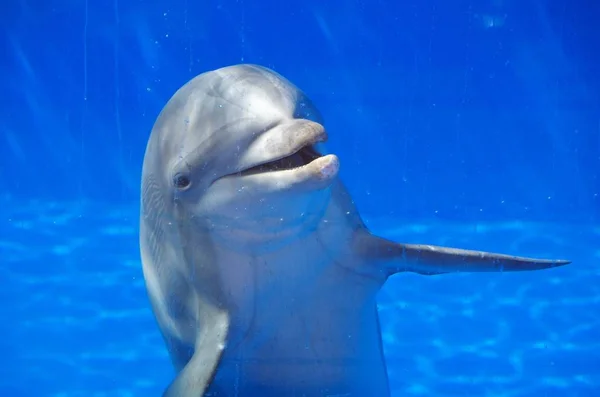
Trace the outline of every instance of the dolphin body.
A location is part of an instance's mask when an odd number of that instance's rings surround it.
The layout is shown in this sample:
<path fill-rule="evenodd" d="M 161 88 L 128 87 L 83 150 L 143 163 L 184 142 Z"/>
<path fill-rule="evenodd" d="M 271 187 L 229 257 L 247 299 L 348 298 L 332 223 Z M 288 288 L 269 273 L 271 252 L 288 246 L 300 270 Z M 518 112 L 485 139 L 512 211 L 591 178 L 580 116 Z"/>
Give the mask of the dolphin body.
<path fill-rule="evenodd" d="M 279 74 L 257 65 L 235 65 L 201 74 L 180 88 L 163 108 L 151 132 L 143 164 L 141 196 L 140 247 L 144 276 L 151 305 L 177 374 L 162 396 L 167 397 L 237 396 L 285 397 L 290 396 L 329 396 L 386 397 L 390 394 L 376 305 L 376 295 L 388 277 L 401 271 L 430 275 L 455 272 L 490 272 L 539 270 L 567 264 L 569 261 L 536 259 L 436 246 L 397 243 L 372 234 L 366 227 L 338 175 L 339 161 L 335 154 L 326 154 L 320 143 L 328 138 L 319 113 L 304 93 Z"/>

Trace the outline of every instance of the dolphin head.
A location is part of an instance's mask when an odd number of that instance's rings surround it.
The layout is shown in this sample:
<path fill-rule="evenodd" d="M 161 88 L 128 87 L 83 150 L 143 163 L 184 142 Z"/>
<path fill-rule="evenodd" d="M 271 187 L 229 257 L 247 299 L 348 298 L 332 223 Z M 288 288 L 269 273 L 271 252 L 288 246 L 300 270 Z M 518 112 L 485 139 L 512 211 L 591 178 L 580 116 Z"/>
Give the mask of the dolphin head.
<path fill-rule="evenodd" d="M 326 155 L 320 143 L 328 139 L 319 112 L 305 95 L 289 81 L 269 69 L 251 65 L 237 65 L 202 74 L 193 79 L 176 92 L 159 116 L 153 130 L 151 143 L 161 159 L 162 180 L 166 183 L 180 215 L 197 224 L 217 238 L 232 245 L 239 243 L 255 247 L 261 243 L 275 245 L 315 229 L 320 221 L 329 203 L 332 185 L 338 174 L 339 162 L 335 155 Z"/>

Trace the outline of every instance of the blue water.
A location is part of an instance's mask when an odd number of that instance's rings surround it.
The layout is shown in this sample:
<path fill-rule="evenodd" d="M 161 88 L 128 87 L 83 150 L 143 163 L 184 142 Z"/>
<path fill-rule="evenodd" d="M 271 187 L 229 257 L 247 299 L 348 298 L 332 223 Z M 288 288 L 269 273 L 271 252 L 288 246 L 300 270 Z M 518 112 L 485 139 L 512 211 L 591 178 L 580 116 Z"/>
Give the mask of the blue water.
<path fill-rule="evenodd" d="M 240 62 L 260 63 L 283 74 L 307 93 L 323 113 L 330 138 L 329 149 L 340 156 L 343 178 L 372 230 L 396 241 L 432 243 L 524 255 L 572 259 L 572 265 L 551 270 L 520 274 L 458 274 L 430 277 L 405 274 L 394 276 L 380 293 L 380 308 L 385 350 L 393 396 L 599 396 L 600 392 L 600 61 L 596 54 L 600 44 L 600 3 L 557 1 L 310 1 L 294 4 L 272 0 L 173 1 L 18 1 L 4 4 L 0 18 L 0 84 L 3 96 L 0 116 L 0 396 L 158 396 L 174 375 L 145 296 L 137 243 L 139 178 L 146 141 L 158 112 L 176 89 L 198 73 Z"/>

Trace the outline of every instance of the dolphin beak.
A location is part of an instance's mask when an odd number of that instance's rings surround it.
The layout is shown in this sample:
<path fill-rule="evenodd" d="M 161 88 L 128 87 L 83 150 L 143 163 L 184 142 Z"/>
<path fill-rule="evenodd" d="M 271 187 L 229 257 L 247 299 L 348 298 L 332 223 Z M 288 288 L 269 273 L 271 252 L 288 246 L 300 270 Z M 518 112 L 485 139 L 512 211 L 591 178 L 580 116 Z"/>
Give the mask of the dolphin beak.
<path fill-rule="evenodd" d="M 292 119 L 280 123 L 260 134 L 251 144 L 238 161 L 238 169 L 224 176 L 243 176 L 269 172 L 298 169 L 323 156 L 314 146 L 319 143 L 327 141 L 327 134 L 323 126 L 310 120 L 298 119 Z"/>

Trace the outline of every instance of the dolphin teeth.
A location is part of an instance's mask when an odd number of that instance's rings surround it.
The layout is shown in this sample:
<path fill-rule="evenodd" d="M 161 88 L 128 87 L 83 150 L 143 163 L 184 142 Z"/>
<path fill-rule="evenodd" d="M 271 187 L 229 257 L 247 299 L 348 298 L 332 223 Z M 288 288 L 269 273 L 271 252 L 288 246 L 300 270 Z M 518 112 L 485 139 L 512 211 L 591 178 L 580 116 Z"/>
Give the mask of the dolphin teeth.
<path fill-rule="evenodd" d="M 248 175 L 266 172 L 295 169 L 308 164 L 322 156 L 315 148 L 313 145 L 306 145 L 298 151 L 290 155 L 277 160 L 272 161 L 261 164 L 248 169 L 241 172 L 241 175 Z"/>

